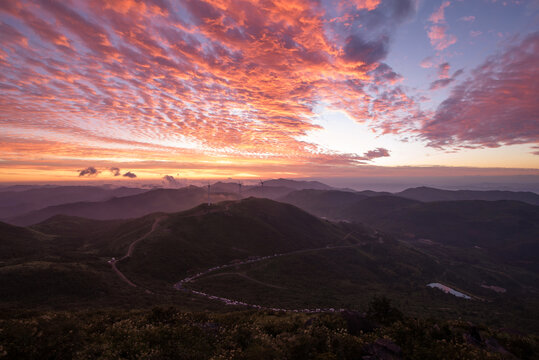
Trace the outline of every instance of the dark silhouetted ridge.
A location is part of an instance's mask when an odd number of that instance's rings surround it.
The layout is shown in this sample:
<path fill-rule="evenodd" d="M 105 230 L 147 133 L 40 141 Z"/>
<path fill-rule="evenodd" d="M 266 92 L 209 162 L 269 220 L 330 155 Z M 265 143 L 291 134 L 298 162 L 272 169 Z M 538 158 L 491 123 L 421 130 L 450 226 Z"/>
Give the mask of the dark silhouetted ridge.
<path fill-rule="evenodd" d="M 494 201 L 503 200 L 509 200 L 520 201 L 535 205 L 539 205 L 539 195 L 532 192 L 522 192 L 506 191 L 492 190 L 486 191 L 464 190 L 458 190 L 454 191 L 437 189 L 428 187 L 418 187 L 414 188 L 410 188 L 394 195 L 425 202 L 442 201 L 476 200 Z"/>

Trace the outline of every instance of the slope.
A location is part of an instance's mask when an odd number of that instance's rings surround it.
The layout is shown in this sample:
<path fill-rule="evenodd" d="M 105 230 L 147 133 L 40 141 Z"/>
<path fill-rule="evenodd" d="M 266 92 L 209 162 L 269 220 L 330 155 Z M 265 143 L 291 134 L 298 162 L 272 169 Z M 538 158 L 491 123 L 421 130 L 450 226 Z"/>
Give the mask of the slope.
<path fill-rule="evenodd" d="M 140 194 L 118 198 L 114 198 L 103 202 L 80 202 L 60 205 L 49 207 L 35 211 L 16 217 L 6 220 L 11 223 L 18 225 L 29 225 L 38 223 L 46 219 L 59 214 L 103 220 L 112 219 L 123 219 L 140 217 L 155 212 L 173 212 L 185 210 L 193 207 L 207 200 L 207 191 L 198 187 L 191 186 L 186 188 L 176 189 L 156 189 Z M 211 201 L 214 202 L 237 198 L 237 194 L 231 194 L 211 193 Z"/>
<path fill-rule="evenodd" d="M 279 199 L 280 201 L 294 205 L 315 215 L 334 219 L 341 216 L 341 209 L 349 206 L 359 201 L 367 198 L 367 196 L 353 192 L 334 190 L 319 190 L 307 189 L 292 192 Z"/>
<path fill-rule="evenodd" d="M 144 189 L 122 187 L 109 189 L 96 186 L 46 186 L 46 187 L 18 190 L 4 191 L 0 192 L 0 218 L 11 218 L 27 212 L 54 205 L 84 201 L 102 201 L 117 197 L 129 196 L 138 194 L 148 191 Z"/>
<path fill-rule="evenodd" d="M 368 231 L 362 227 L 331 223 L 315 217 L 291 205 L 279 203 L 268 199 L 249 198 L 241 201 L 219 203 L 210 207 L 203 205 L 182 213 L 172 214 L 160 223 L 160 230 L 156 231 L 153 236 L 138 245 L 138 249 L 131 258 L 119 267 L 136 278 L 151 283 L 160 280 L 173 282 L 189 272 L 224 263 L 237 259 L 244 259 L 250 256 L 260 256 L 308 248 L 314 248 L 342 242 L 345 237 L 347 243 L 358 242 L 360 237 L 367 236 Z"/>
<path fill-rule="evenodd" d="M 341 211 L 341 217 L 352 221 L 366 223 L 393 234 L 401 239 L 411 240 L 426 239 L 467 249 L 477 247 L 485 248 L 500 261 L 518 262 L 522 265 L 539 270 L 539 207 L 516 201 L 451 201 L 424 203 L 396 197 L 375 197 L 357 202 Z"/>

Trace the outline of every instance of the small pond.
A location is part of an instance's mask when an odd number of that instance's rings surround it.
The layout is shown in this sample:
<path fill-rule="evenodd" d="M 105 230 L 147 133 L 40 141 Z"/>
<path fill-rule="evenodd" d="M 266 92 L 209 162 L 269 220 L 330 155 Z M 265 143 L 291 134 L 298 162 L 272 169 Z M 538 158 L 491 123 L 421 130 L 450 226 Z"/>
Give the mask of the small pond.
<path fill-rule="evenodd" d="M 441 290 L 446 293 L 462 298 L 467 299 L 472 299 L 471 297 L 465 294 L 455 290 L 445 285 L 438 283 L 430 283 L 426 285 L 432 288 L 436 288 Z"/>

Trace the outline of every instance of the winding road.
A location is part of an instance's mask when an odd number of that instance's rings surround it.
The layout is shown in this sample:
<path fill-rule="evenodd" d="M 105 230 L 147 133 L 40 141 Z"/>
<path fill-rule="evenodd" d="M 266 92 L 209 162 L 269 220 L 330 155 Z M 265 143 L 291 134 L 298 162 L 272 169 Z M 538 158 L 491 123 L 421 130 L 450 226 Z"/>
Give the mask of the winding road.
<path fill-rule="evenodd" d="M 318 248 L 306 249 L 289 252 L 288 253 L 276 254 L 268 256 L 259 257 L 255 259 L 248 259 L 240 262 L 213 267 L 197 274 L 183 279 L 172 286 L 178 290 L 191 293 L 208 298 L 208 299 L 220 301 L 228 305 L 244 306 L 258 309 L 288 312 L 317 313 L 322 312 L 336 312 L 345 311 L 346 309 L 323 308 L 309 309 L 291 309 L 273 308 L 255 304 L 251 304 L 240 301 L 217 296 L 198 291 L 185 287 L 185 285 L 194 281 L 213 272 L 241 265 L 254 263 L 274 258 L 279 257 L 311 252 L 337 249 L 359 247 L 362 243 L 351 245 L 329 246 Z M 242 276 L 242 273 L 228 272 L 226 273 L 222 273 L 210 275 L 208 276 L 218 276 L 228 274 L 234 274 Z M 244 275 L 243 277 L 268 286 L 277 287 L 269 284 L 263 283 L 257 280 Z M 344 237 L 347 238 L 350 234 Z"/>
<path fill-rule="evenodd" d="M 114 258 L 108 262 L 112 267 L 114 271 L 120 278 L 122 280 L 132 287 L 139 287 L 127 278 L 117 267 L 117 263 L 118 263 L 132 256 L 135 246 L 141 241 L 145 239 L 155 231 L 160 221 L 167 217 L 163 216 L 156 219 L 154 222 L 150 231 L 134 241 L 129 245 L 127 253 L 119 259 Z M 147 293 L 151 293 L 151 291 L 147 289 L 144 289 Z"/>
<path fill-rule="evenodd" d="M 285 253 L 276 254 L 251 258 L 235 263 L 216 266 L 183 279 L 173 285 L 174 289 L 204 297 L 212 300 L 216 300 L 222 302 L 226 305 L 243 306 L 263 310 L 270 310 L 278 312 L 312 313 L 329 312 L 339 312 L 346 311 L 346 309 L 323 308 L 309 309 L 292 309 L 274 308 L 240 301 L 217 296 L 191 289 L 184 285 L 191 283 L 204 276 L 213 276 L 236 275 L 260 284 L 271 287 L 283 289 L 282 287 L 275 285 L 266 283 L 250 277 L 244 273 L 240 272 L 227 272 L 208 275 L 214 272 L 242 265 L 254 263 L 278 257 L 294 255 L 304 253 L 358 247 L 365 243 L 359 243 L 351 245 L 340 245 L 332 246 L 328 245 L 324 247 L 298 250 Z M 141 241 L 145 239 L 156 230 L 160 221 L 167 217 L 163 216 L 155 220 L 150 231 L 134 241 L 130 244 L 126 255 L 119 259 L 113 259 L 108 262 L 119 277 L 122 280 L 132 287 L 139 287 L 125 276 L 117 267 L 117 263 L 126 259 L 132 256 L 135 246 Z M 148 294 L 154 294 L 149 289 L 143 288 Z M 352 233 L 345 235 L 343 240 L 347 239 Z"/>
<path fill-rule="evenodd" d="M 184 287 L 184 285 L 210 273 L 219 270 L 262 261 L 278 257 L 310 252 L 336 249 L 357 247 L 362 244 L 356 244 L 352 245 L 330 246 L 316 248 L 299 250 L 280 254 L 276 254 L 248 259 L 234 264 L 227 264 L 213 267 L 190 277 L 184 279 L 173 285 L 176 290 L 187 292 L 208 298 L 208 299 L 221 301 L 227 305 L 231 305 L 244 306 L 259 309 L 278 311 L 311 313 L 320 312 L 326 312 L 343 311 L 346 309 L 340 309 L 336 310 L 332 308 L 326 309 L 291 309 L 271 308 L 255 304 L 251 304 L 239 301 L 216 296 Z M 149 289 L 143 288 L 137 285 L 128 278 L 118 269 L 117 264 L 122 261 L 132 256 L 136 245 L 149 236 L 156 230 L 159 224 L 167 216 L 163 216 L 155 220 L 150 231 L 137 239 L 129 245 L 127 253 L 119 259 L 114 258 L 108 261 L 114 271 L 120 279 L 132 287 L 144 289 L 146 293 L 153 294 Z M 226 273 L 214 274 L 209 276 L 220 276 L 228 274 L 232 274 L 240 276 L 257 283 L 276 288 L 283 288 L 275 285 L 268 284 L 252 278 L 243 273 L 233 272 Z M 347 238 L 351 234 L 347 234 L 343 240 Z"/>

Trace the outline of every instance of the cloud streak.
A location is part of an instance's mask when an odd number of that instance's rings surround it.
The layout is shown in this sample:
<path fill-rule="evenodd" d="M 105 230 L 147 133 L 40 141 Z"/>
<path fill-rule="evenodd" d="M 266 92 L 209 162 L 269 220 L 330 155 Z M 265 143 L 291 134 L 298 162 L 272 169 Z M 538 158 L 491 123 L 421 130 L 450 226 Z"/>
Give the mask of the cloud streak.
<path fill-rule="evenodd" d="M 539 88 L 537 81 L 539 77 L 539 33 L 533 33 L 508 47 L 501 54 L 490 57 L 472 72 L 471 76 L 453 89 L 450 95 L 438 108 L 433 117 L 427 119 L 421 129 L 421 137 L 427 140 L 432 147 L 456 147 L 460 146 L 477 147 L 498 147 L 504 145 L 539 142 L 539 103 L 537 99 Z"/>

